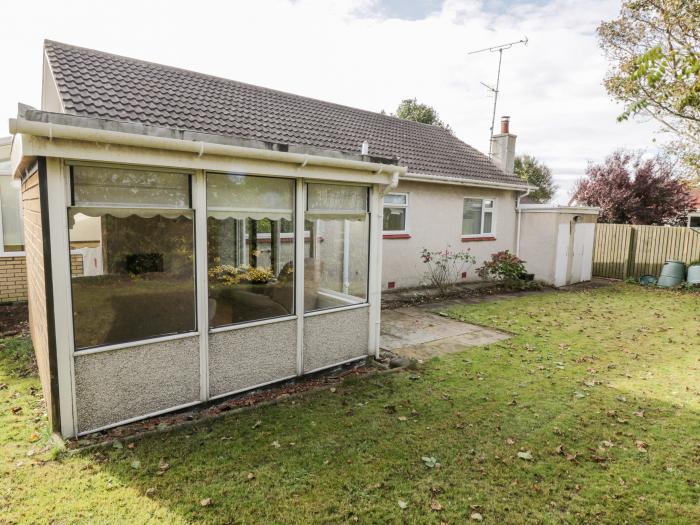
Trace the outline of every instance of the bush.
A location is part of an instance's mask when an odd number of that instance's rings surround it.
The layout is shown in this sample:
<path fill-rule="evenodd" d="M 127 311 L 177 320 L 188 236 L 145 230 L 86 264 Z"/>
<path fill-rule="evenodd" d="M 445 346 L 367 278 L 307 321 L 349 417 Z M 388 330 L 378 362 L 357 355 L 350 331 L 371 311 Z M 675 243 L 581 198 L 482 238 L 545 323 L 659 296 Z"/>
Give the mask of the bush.
<path fill-rule="evenodd" d="M 445 250 L 431 252 L 424 247 L 420 256 L 423 263 L 427 265 L 427 269 L 425 273 L 426 278 L 431 286 L 439 289 L 441 293 L 445 293 L 451 285 L 455 283 L 459 278 L 466 265 L 475 263 L 476 259 L 470 254 L 468 250 L 464 252 L 451 251 L 449 244 Z"/>
<path fill-rule="evenodd" d="M 522 275 L 526 273 L 525 262 L 507 250 L 493 253 L 490 261 L 486 261 L 478 270 L 478 274 L 481 278 L 486 279 L 515 281 L 520 280 Z"/>

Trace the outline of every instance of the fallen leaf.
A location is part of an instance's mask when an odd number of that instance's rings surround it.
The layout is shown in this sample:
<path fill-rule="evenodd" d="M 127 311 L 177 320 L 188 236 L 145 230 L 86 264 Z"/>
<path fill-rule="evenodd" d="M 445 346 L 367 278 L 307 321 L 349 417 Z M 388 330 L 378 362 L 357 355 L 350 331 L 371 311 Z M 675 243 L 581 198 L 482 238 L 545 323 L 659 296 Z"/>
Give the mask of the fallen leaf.
<path fill-rule="evenodd" d="M 136 448 L 136 444 L 132 442 L 127 445 L 127 448 L 132 450 Z"/>
<path fill-rule="evenodd" d="M 424 456 L 421 458 L 425 465 L 430 468 L 434 468 L 438 464 L 436 459 L 437 458 Z"/>
<path fill-rule="evenodd" d="M 138 459 L 134 459 L 130 464 L 133 469 L 137 469 L 141 468 L 141 463 Z"/>
<path fill-rule="evenodd" d="M 256 477 L 254 473 L 253 472 L 249 472 L 247 475 L 247 480 L 250 481 L 254 480 Z"/>
<path fill-rule="evenodd" d="M 405 416 L 399 416 L 397 419 L 400 421 L 406 421 L 409 419 Z"/>
<path fill-rule="evenodd" d="M 642 452 L 646 453 L 647 452 L 648 444 L 641 440 L 636 440 L 635 443 L 636 446 L 639 451 Z"/>
<path fill-rule="evenodd" d="M 279 442 L 275 440 L 275 441 L 272 442 L 271 446 L 273 446 L 275 448 L 280 448 L 281 446 Z"/>
<path fill-rule="evenodd" d="M 167 463 L 162 457 L 160 461 L 159 460 L 159 465 L 158 467 L 161 472 L 163 472 L 169 469 L 170 467 L 169 463 Z"/>
<path fill-rule="evenodd" d="M 252 429 L 256 429 L 258 427 L 262 424 L 262 422 L 261 420 L 257 420 L 252 427 Z"/>
<path fill-rule="evenodd" d="M 524 452 L 519 452 L 517 453 L 517 457 L 524 460 L 530 461 L 534 458 L 533 457 L 530 451 L 522 451 Z"/>
<path fill-rule="evenodd" d="M 148 488 L 145 493 L 146 495 L 146 496 L 150 497 L 154 495 L 156 490 L 155 488 L 151 487 L 152 488 Z"/>
<path fill-rule="evenodd" d="M 443 506 L 438 502 L 436 501 L 432 501 L 430 506 L 431 510 L 438 512 L 443 510 Z"/>
<path fill-rule="evenodd" d="M 407 508 L 408 507 L 408 503 L 406 501 L 402 500 L 398 500 L 398 504 L 399 508 L 403 510 Z"/>
<path fill-rule="evenodd" d="M 508 445 L 512 445 L 515 444 L 515 440 L 512 438 L 508 438 L 507 437 L 506 442 Z"/>
<path fill-rule="evenodd" d="M 205 498 L 200 501 L 200 505 L 203 507 L 206 507 L 211 505 L 212 503 L 212 499 L 210 498 Z"/>
<path fill-rule="evenodd" d="M 470 519 L 474 520 L 475 521 L 483 521 L 483 517 L 481 513 L 477 512 L 472 512 L 470 515 Z"/>
<path fill-rule="evenodd" d="M 117 440 L 112 443 L 112 448 L 117 449 L 121 449 L 123 448 L 123 444 L 119 441 Z"/>

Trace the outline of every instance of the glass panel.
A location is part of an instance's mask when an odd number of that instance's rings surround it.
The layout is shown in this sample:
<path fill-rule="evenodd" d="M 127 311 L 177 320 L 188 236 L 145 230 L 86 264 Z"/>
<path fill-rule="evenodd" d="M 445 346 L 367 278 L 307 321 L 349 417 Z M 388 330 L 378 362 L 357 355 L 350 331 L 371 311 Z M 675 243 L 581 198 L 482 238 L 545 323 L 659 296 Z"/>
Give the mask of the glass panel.
<path fill-rule="evenodd" d="M 176 173 L 107 167 L 72 166 L 73 196 L 75 205 L 94 205 L 122 207 L 190 208 L 189 194 L 189 175 Z"/>
<path fill-rule="evenodd" d="M 312 213 L 317 212 L 320 214 L 327 213 L 335 214 L 347 212 L 352 213 L 361 213 L 367 211 L 367 188 L 359 186 L 350 186 L 327 184 L 307 184 L 307 211 Z"/>
<path fill-rule="evenodd" d="M 4 245 L 2 248 L 6 251 L 19 251 L 23 250 L 24 238 L 20 207 L 20 193 L 19 188 L 15 187 L 10 176 L 0 176 L 0 209 L 2 221 L 2 229 Z"/>
<path fill-rule="evenodd" d="M 71 254 L 72 285 L 75 346 L 79 349 L 138 340 L 196 330 L 193 239 L 193 212 L 189 210 L 161 212 L 154 210 L 117 208 L 113 210 L 77 207 L 68 210 L 70 247 L 79 251 Z"/>
<path fill-rule="evenodd" d="M 464 199 L 462 230 L 462 235 L 476 235 L 481 234 L 482 202 L 480 199 Z"/>
<path fill-rule="evenodd" d="M 344 210 L 359 209 L 361 202 L 366 208 L 368 189 L 363 187 L 332 185 L 323 185 L 324 201 L 320 202 L 310 196 L 317 191 L 314 187 L 322 185 L 309 184 L 309 203 L 315 202 L 317 208 L 323 205 L 327 215 L 306 214 L 305 229 L 310 231 L 310 245 L 308 255 L 305 259 L 304 300 L 305 312 L 366 302 L 367 296 L 369 246 L 369 216 L 367 212 L 343 215 Z"/>
<path fill-rule="evenodd" d="M 483 203 L 485 208 L 493 208 L 494 201 L 492 200 L 484 200 Z"/>
<path fill-rule="evenodd" d="M 700 216 L 694 216 L 690 218 L 690 227 L 696 228 L 700 228 Z"/>
<path fill-rule="evenodd" d="M 492 233 L 493 213 L 494 212 L 485 212 L 484 215 L 484 222 L 483 233 Z"/>
<path fill-rule="evenodd" d="M 385 231 L 405 231 L 406 208 L 384 208 L 383 229 Z"/>
<path fill-rule="evenodd" d="M 0 160 L 0 170 L 5 170 L 9 171 L 11 168 L 11 161 L 9 160 Z"/>
<path fill-rule="evenodd" d="M 294 180 L 241 175 L 207 174 L 208 228 L 209 322 L 211 327 L 222 326 L 294 314 L 294 254 L 295 244 L 293 214 Z"/>
<path fill-rule="evenodd" d="M 395 194 L 387 194 L 384 198 L 384 204 L 398 204 L 405 205 L 407 202 L 407 195 Z"/>

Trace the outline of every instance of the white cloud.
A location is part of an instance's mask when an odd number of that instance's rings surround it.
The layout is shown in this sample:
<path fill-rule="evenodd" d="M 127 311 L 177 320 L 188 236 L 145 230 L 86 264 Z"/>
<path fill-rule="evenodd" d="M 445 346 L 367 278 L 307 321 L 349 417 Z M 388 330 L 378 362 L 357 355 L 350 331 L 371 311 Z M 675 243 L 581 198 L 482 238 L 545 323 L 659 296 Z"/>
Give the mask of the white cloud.
<path fill-rule="evenodd" d="M 403 98 L 413 97 L 435 106 L 459 137 L 481 150 L 487 150 L 492 100 L 480 81 L 495 82 L 497 54 L 467 55 L 468 51 L 529 36 L 529 46 L 517 46 L 504 53 L 499 113 L 512 116 L 512 131 L 518 134 L 518 152 L 534 154 L 551 166 L 563 190 L 560 201 L 590 160 L 599 161 L 616 147 L 653 148 L 654 125 L 615 122 L 620 109 L 608 99 L 601 82 L 607 66 L 596 44 L 595 29 L 600 21 L 615 16 L 619 3 L 611 0 L 570 0 L 499 2 L 448 0 L 439 11 L 426 7 L 427 18 L 416 20 L 385 17 L 397 13 L 396 3 L 390 10 L 377 1 L 270 0 L 253 2 L 120 1 L 108 3 L 76 0 L 57 2 L 23 1 L 4 6 L 5 19 L 17 22 L 3 27 L 0 40 L 5 56 L 3 80 L 0 84 L 0 134 L 6 133 L 6 119 L 15 115 L 17 101 L 40 105 L 41 43 L 47 38 L 190 69 L 372 110 L 393 110 Z"/>

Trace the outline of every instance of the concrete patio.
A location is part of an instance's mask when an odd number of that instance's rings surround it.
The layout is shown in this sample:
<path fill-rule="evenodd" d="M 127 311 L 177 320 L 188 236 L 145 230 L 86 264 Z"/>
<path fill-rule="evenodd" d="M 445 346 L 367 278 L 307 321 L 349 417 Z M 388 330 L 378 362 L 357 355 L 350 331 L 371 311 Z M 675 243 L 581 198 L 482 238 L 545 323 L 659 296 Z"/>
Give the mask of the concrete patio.
<path fill-rule="evenodd" d="M 454 320 L 439 314 L 441 305 L 433 304 L 421 306 L 410 306 L 382 311 L 382 324 L 380 345 L 382 349 L 404 357 L 422 360 L 426 360 L 439 355 L 462 351 L 468 347 L 480 346 L 510 338 L 510 334 L 496 330 Z"/>

